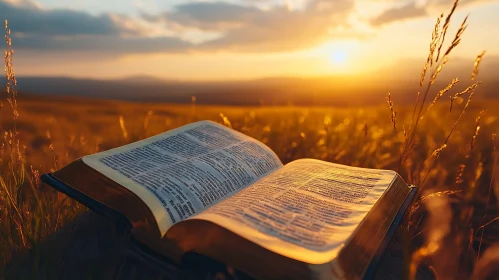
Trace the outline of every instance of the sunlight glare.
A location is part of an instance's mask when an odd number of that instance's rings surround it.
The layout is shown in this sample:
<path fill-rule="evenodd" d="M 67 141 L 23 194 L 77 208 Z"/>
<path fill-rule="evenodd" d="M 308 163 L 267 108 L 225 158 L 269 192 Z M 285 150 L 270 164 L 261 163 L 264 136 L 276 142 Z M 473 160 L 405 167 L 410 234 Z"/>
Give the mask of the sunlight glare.
<path fill-rule="evenodd" d="M 348 55 L 346 51 L 346 50 L 339 49 L 337 50 L 333 50 L 329 57 L 329 60 L 332 64 L 337 65 L 345 65 L 348 60 Z"/>
<path fill-rule="evenodd" d="M 321 68 L 327 73 L 351 73 L 357 71 L 361 71 L 362 65 L 360 62 L 362 58 L 362 52 L 360 43 L 354 40 L 346 41 L 330 41 L 309 50 L 306 52 L 311 56 L 321 60 Z"/>

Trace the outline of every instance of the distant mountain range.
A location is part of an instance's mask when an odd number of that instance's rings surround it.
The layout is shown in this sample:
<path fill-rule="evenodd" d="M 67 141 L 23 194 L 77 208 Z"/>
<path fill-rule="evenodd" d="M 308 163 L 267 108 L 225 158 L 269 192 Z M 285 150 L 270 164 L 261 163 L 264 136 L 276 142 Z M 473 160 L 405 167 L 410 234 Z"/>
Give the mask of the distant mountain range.
<path fill-rule="evenodd" d="M 282 105 L 286 104 L 305 105 L 365 105 L 385 102 L 386 92 L 391 92 L 395 100 L 400 103 L 407 102 L 413 102 L 419 87 L 419 80 L 422 64 L 420 60 L 407 60 L 399 62 L 391 67 L 375 72 L 370 75 L 354 76 L 335 76 L 312 78 L 297 78 L 289 77 L 260 79 L 248 81 L 229 81 L 195 82 L 166 80 L 147 76 L 138 76 L 116 80 L 77 79 L 61 77 L 18 77 L 18 88 L 21 93 L 79 96 L 135 101 L 183 103 L 190 103 L 192 96 L 196 96 L 196 102 L 202 104 L 241 105 Z M 470 77 L 474 62 L 457 59 L 449 62 L 434 86 L 435 90 L 445 87 L 452 78 L 459 77 L 461 81 L 455 91 L 463 89 L 470 84 Z M 489 58 L 485 57 L 483 61 L 478 79 L 484 82 L 476 94 L 486 98 L 494 98 L 499 97 L 499 78 L 495 74 L 499 67 L 499 58 L 495 57 Z"/>

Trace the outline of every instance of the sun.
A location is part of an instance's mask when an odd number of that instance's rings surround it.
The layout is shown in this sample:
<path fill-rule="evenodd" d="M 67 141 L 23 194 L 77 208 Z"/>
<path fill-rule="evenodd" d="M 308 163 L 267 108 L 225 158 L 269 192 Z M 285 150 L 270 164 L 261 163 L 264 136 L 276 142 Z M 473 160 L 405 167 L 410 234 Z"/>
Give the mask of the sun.
<path fill-rule="evenodd" d="M 348 54 L 346 50 L 340 49 L 334 49 L 329 55 L 328 59 L 330 60 L 328 61 L 334 65 L 345 65 L 348 61 Z"/>
<path fill-rule="evenodd" d="M 363 55 L 363 50 L 360 42 L 353 40 L 347 41 L 329 41 L 305 51 L 304 54 L 312 58 L 317 62 L 315 65 L 321 72 L 330 74 L 335 73 L 340 73 L 344 74 L 359 71 L 361 64 L 362 66 L 361 59 Z"/>

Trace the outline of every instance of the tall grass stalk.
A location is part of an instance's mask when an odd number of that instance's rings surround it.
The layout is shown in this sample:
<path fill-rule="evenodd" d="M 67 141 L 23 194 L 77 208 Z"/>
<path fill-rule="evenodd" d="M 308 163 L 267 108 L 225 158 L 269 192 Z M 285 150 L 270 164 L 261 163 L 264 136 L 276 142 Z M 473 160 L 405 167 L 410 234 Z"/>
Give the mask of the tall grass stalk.
<path fill-rule="evenodd" d="M 422 118 L 424 112 L 423 109 L 433 84 L 434 84 L 440 73 L 449 60 L 449 56 L 454 48 L 459 45 L 462 35 L 466 29 L 468 16 L 462 22 L 453 40 L 446 50 L 441 60 L 440 59 L 441 51 L 446 38 L 448 28 L 452 17 L 460 1 L 456 0 L 451 10 L 447 16 L 443 25 L 441 27 L 442 14 L 438 17 L 432 35 L 430 43 L 429 54 L 423 68 L 420 80 L 419 89 L 413 111 L 411 121 L 408 132 L 408 137 L 405 139 L 400 158 L 399 171 L 401 171 L 407 157 L 415 144 L 414 142 L 419 123 Z M 434 100 L 438 100 L 441 96 L 439 94 L 443 95 L 445 93 L 454 85 L 451 83 L 448 90 L 444 89 L 437 94 Z M 426 87 L 424 87 L 427 75 L 427 69 L 433 67 L 430 76 L 429 74 L 430 79 L 426 83 Z M 420 185 L 419 193 L 424 187 Z M 422 99 L 421 98 L 421 92 L 423 92 Z M 435 58 L 435 51 L 437 52 Z"/>
<path fill-rule="evenodd" d="M 4 24 L 6 48 L 4 51 L 5 70 L 7 101 L 11 110 L 12 124 L 12 129 L 4 132 L 3 138 L 4 142 L 2 148 L 1 168 L 9 171 L 0 173 L 0 211 L 4 212 L 3 219 L 6 219 L 0 224 L 2 237 L 0 240 L 0 249 L 7 250 L 20 250 L 31 246 L 30 234 L 21 203 L 22 190 L 25 183 L 24 149 L 19 142 L 17 128 L 17 121 L 19 114 L 17 104 L 17 83 L 13 63 L 14 52 L 7 19 Z M 5 252 L 5 255 L 9 256 L 11 252 Z"/>
<path fill-rule="evenodd" d="M 6 99 L 9 106 L 4 106 L 1 110 L 10 110 L 11 126 L 3 130 L 0 144 L 0 269 L 15 255 L 35 246 L 39 241 L 72 218 L 82 207 L 73 202 L 66 201 L 64 197 L 54 190 L 41 185 L 39 179 L 40 173 L 36 167 L 27 164 L 26 155 L 26 145 L 22 143 L 18 126 L 20 115 L 18 107 L 18 100 L 17 81 L 15 73 L 13 60 L 14 54 L 13 44 L 7 20 L 5 22 L 5 37 L 6 47 L 4 51 L 5 75 L 6 80 L 5 89 L 7 95 Z M 52 170 L 59 168 L 59 156 L 54 153 L 53 157 L 54 161 Z M 50 143 L 49 149 L 52 154 L 55 148 Z"/>
<path fill-rule="evenodd" d="M 413 204 L 407 216 L 408 225 L 404 240 L 411 240 L 405 246 L 407 271 L 410 279 L 416 279 L 417 269 L 423 261 L 427 261 L 435 274 L 445 278 L 453 278 L 460 274 L 470 272 L 465 270 L 466 262 L 472 262 L 468 256 L 470 250 L 473 251 L 473 241 L 477 231 L 481 231 L 480 242 L 478 246 L 477 261 L 481 251 L 484 230 L 484 226 L 494 222 L 499 218 L 490 219 L 486 224 L 484 220 L 488 213 L 490 194 L 490 186 L 485 206 L 486 210 L 477 228 L 473 228 L 470 224 L 474 218 L 474 214 L 477 198 L 477 187 L 484 171 L 484 165 L 482 161 L 476 163 L 472 161 L 471 156 L 474 150 L 481 127 L 480 123 L 486 111 L 481 111 L 476 119 L 468 150 L 463 162 L 457 171 L 454 190 L 447 190 L 428 193 L 427 181 L 437 165 L 438 160 L 448 147 L 450 139 L 468 109 L 477 88 L 482 82 L 475 81 L 479 71 L 479 66 L 485 54 L 485 50 L 477 56 L 471 72 L 471 78 L 472 84 L 464 90 L 450 95 L 450 112 L 452 112 L 454 101 L 467 95 L 467 100 L 443 141 L 426 158 L 423 172 L 406 165 L 408 160 L 417 147 L 418 129 L 424 116 L 430 111 L 443 96 L 450 93 L 454 87 L 460 80 L 455 78 L 444 88 L 436 92 L 432 101 L 426 106 L 426 102 L 429 98 L 433 86 L 442 70 L 449 63 L 449 55 L 460 43 L 467 26 L 468 16 L 464 18 L 448 47 L 443 47 L 453 15 L 460 1 L 456 0 L 442 25 L 443 14 L 438 17 L 432 34 L 428 56 L 421 73 L 419 88 L 413 110 L 408 132 L 404 131 L 404 140 L 400 155 L 398 170 L 405 171 L 407 178 L 413 178 L 412 182 L 418 186 L 417 195 L 418 200 Z M 443 215 L 441 210 L 432 209 L 432 201 L 441 200 L 446 213 L 456 213 Z M 462 186 L 466 166 L 474 173 L 467 176 L 468 186 Z M 421 246 L 417 246 L 417 238 L 421 239 L 421 233 L 427 233 L 423 238 L 424 242 Z M 456 207 L 451 207 L 451 197 L 457 197 Z M 446 268 L 450 265 L 454 266 L 457 272 L 450 272 Z M 389 107 L 393 121 L 393 103 L 389 102 Z M 422 203 L 426 205 L 424 210 L 420 211 Z M 431 69 L 430 74 L 427 79 L 427 69 Z M 450 227 L 456 229 L 451 235 Z M 441 197 L 448 197 L 444 203 Z"/>

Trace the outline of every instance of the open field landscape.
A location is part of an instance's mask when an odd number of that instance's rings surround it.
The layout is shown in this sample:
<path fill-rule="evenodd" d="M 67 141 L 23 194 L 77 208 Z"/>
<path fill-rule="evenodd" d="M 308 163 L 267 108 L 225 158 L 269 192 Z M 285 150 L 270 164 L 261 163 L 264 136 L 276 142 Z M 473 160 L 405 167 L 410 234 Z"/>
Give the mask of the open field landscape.
<path fill-rule="evenodd" d="M 49 96 L 45 98 L 26 97 L 18 99 L 20 117 L 15 121 L 21 153 L 9 150 L 9 134 L 4 135 L 2 154 L 2 170 L 9 170 L 10 156 L 20 156 L 27 172 L 19 189 L 12 189 L 13 204 L 4 195 L 1 206 L 2 236 L 0 247 L 3 261 L 7 260 L 16 252 L 31 246 L 59 228 L 83 211 L 84 207 L 65 197 L 54 190 L 37 182 L 37 175 L 55 170 L 81 156 L 112 148 L 166 131 L 197 120 L 212 120 L 231 127 L 261 141 L 273 149 L 284 163 L 301 158 L 314 158 L 354 166 L 398 170 L 408 181 L 422 187 L 422 197 L 416 204 L 410 226 L 413 233 L 412 250 L 424 245 L 425 239 L 436 232 L 443 234 L 440 253 L 446 258 L 425 259 L 425 263 L 437 268 L 451 266 L 469 275 L 479 255 L 499 240 L 496 233 L 499 229 L 497 195 L 499 191 L 497 184 L 492 182 L 493 163 L 497 158 L 495 133 L 499 131 L 499 119 L 496 111 L 486 108 L 498 108 L 499 100 L 474 103 L 467 108 L 464 116 L 443 148 L 446 139 L 465 104 L 456 105 L 450 113 L 448 103 L 438 103 L 423 118 L 416 136 L 414 151 L 409 154 L 405 164 L 399 169 L 401 152 L 404 141 L 404 125 L 409 122 L 412 107 L 400 107 L 395 130 L 390 118 L 389 106 L 379 106 L 359 108 L 311 107 L 231 107 L 167 104 L 135 103 Z M 13 122 L 9 108 L 2 108 L 2 131 L 11 131 Z M 427 226 L 428 211 L 436 211 L 434 215 L 443 215 L 440 223 Z M 14 204 L 20 212 L 20 217 L 13 217 L 9 214 Z M 439 205 L 431 205 L 430 201 L 439 201 Z M 21 221 L 24 225 L 22 232 L 18 226 Z M 2 178 L 8 178 L 12 175 L 3 173 Z"/>
<path fill-rule="evenodd" d="M 417 186 L 416 196 L 397 230 L 402 238 L 404 255 L 396 266 L 403 266 L 404 278 L 418 279 L 418 269 L 424 268 L 437 279 L 497 279 L 499 274 L 499 96 L 497 90 L 498 42 L 491 42 L 492 50 L 484 51 L 477 38 L 493 38 L 483 31 L 497 26 L 497 3 L 470 5 L 468 1 L 449 1 L 447 14 L 440 14 L 444 1 L 428 1 L 426 6 L 411 2 L 405 6 L 374 5 L 360 1 L 355 6 L 318 0 L 304 1 L 302 6 L 257 3 L 195 2 L 165 5 L 163 14 L 133 6 L 117 12 L 106 5 L 101 11 L 87 5 L 80 10 L 46 1 L 0 1 L 0 18 L 20 15 L 5 21 L 5 88 L 0 94 L 0 274 L 21 256 L 27 254 L 86 210 L 84 206 L 41 182 L 40 175 L 57 170 L 80 157 L 128 144 L 200 120 L 212 120 L 257 139 L 272 149 L 284 164 L 303 157 L 359 167 L 394 170 L 408 183 Z M 405 40 L 420 39 L 422 29 L 430 40 L 429 51 L 417 65 L 413 63 L 416 41 L 399 45 Z M 478 25 L 471 33 L 471 44 L 461 43 L 469 23 L 467 9 L 473 9 L 479 14 Z M 18 80 L 14 68 L 18 66 L 16 42 L 20 45 L 22 77 Z M 353 44 L 339 34 L 346 29 L 355 39 Z M 359 6 L 379 9 L 380 14 L 368 14 Z M 328 39 L 332 29 L 338 32 L 336 39 Z M 295 78 L 265 78 L 252 80 L 248 78 L 270 76 Z M 20 31 L 10 32 L 9 21 Z M 288 30 L 291 21 L 299 30 Z M 18 18 L 35 18 L 22 23 Z M 454 60 L 458 69 L 450 70 Z M 328 68 L 321 63 L 328 59 Z"/>

